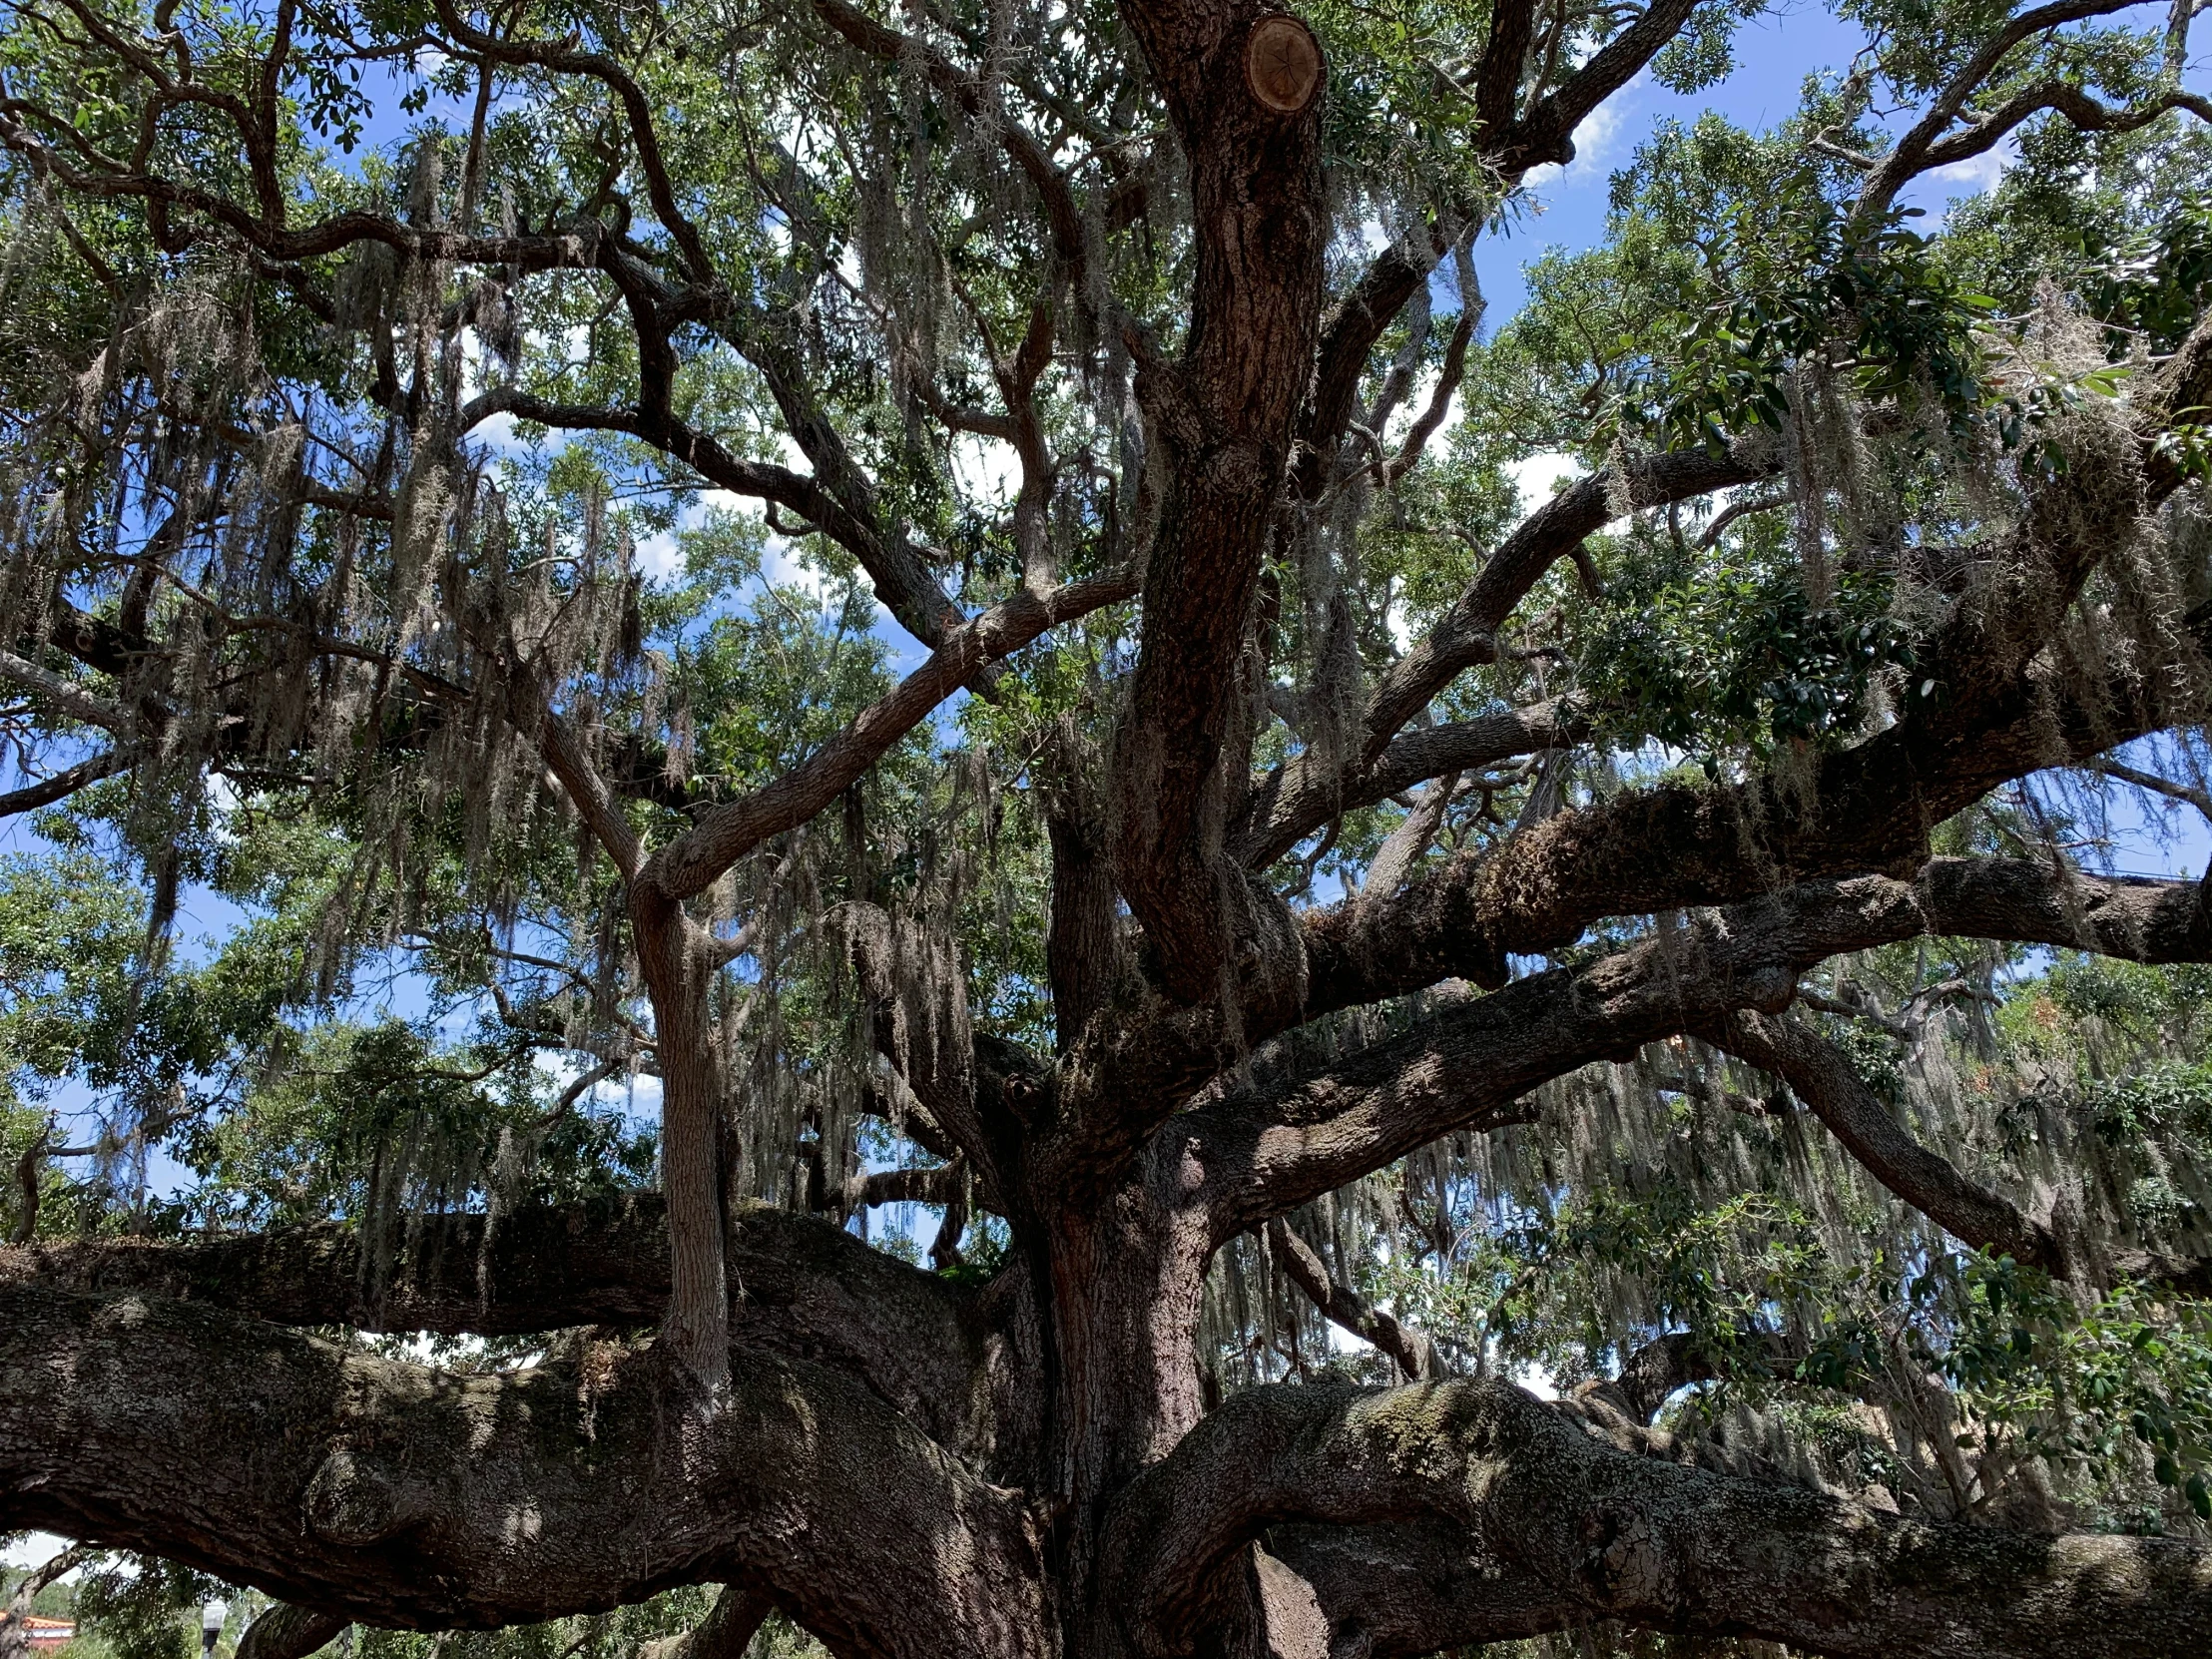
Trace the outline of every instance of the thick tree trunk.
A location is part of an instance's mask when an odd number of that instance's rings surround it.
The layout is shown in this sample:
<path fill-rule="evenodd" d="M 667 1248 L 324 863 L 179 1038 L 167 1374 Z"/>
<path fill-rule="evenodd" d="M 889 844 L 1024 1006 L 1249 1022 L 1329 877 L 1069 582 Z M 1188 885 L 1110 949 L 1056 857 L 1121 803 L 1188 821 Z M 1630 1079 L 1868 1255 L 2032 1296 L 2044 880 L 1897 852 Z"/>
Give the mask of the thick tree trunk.
<path fill-rule="evenodd" d="M 1060 1511 L 1056 1535 L 1060 1606 L 1070 1652 L 1093 1652 L 1094 1601 L 1102 1592 L 1096 1576 L 1097 1558 L 1112 1501 L 1142 1469 L 1162 1459 L 1204 1414 L 1196 1343 L 1201 1294 L 1211 1247 L 1203 1211 L 1177 1203 L 1167 1184 L 1149 1179 L 1123 1188 L 1099 1204 L 1060 1214 L 1043 1251 L 1053 1360 L 1047 1477 Z"/>

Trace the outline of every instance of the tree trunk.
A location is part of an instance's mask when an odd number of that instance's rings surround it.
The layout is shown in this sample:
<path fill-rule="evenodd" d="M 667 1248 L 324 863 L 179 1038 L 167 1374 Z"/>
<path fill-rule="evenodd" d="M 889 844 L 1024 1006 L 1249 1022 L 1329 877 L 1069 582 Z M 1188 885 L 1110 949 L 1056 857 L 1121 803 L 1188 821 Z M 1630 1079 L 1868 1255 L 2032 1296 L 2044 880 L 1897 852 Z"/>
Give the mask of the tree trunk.
<path fill-rule="evenodd" d="M 663 1087 L 662 1182 L 667 1204 L 671 1258 L 671 1293 L 664 1340 L 710 1394 L 721 1390 L 729 1380 L 729 1322 L 722 1156 L 723 1082 L 708 1016 L 708 989 L 712 975 L 701 933 L 680 906 L 647 881 L 632 884 L 630 905 L 641 968 L 651 996 Z"/>
<path fill-rule="evenodd" d="M 1060 1505 L 1060 1599 L 1070 1653 L 1105 1653 L 1093 1624 L 1107 1609 L 1094 1606 L 1097 1558 L 1112 1502 L 1141 1469 L 1161 1459 L 1204 1414 L 1196 1341 L 1203 1282 L 1211 1249 L 1203 1215 L 1164 1202 L 1149 1183 L 1120 1190 L 1094 1208 L 1062 1217 L 1048 1242 L 1049 1300 L 1054 1356 L 1049 1481 Z"/>

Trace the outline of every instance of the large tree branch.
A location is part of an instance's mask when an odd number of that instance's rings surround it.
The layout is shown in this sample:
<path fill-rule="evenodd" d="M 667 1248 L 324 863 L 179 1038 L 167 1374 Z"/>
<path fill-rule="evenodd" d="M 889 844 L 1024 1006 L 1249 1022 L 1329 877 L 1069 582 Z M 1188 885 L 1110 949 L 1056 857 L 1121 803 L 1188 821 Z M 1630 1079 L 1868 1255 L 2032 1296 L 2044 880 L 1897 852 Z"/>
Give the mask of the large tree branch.
<path fill-rule="evenodd" d="M 514 1211 L 490 1226 L 481 1215 L 448 1215 L 380 1262 L 352 1228 L 331 1224 L 162 1242 L 130 1239 L 71 1240 L 0 1250 L 0 1285 L 88 1295 L 132 1294 L 240 1314 L 278 1324 L 380 1331 L 527 1335 L 590 1326 L 629 1331 L 657 1325 L 668 1305 L 671 1255 L 664 1206 L 657 1195 L 635 1195 L 613 1203 Z M 762 1206 L 742 1208 L 731 1220 L 728 1261 L 735 1283 L 730 1323 L 737 1343 L 793 1358 L 826 1359 L 847 1369 L 945 1444 L 962 1444 L 978 1426 L 971 1418 L 980 1341 L 970 1297 L 949 1280 L 909 1268 L 830 1224 Z"/>
<path fill-rule="evenodd" d="M 1358 279 L 1330 308 L 1321 327 L 1312 392 L 1300 417 L 1295 482 L 1297 496 L 1308 501 L 1319 500 L 1330 484 L 1332 460 L 1357 406 L 1359 390 L 1371 352 L 1421 285 L 1427 281 L 1449 246 L 1439 227 L 1431 227 L 1415 239 L 1395 241 L 1375 257 Z"/>
<path fill-rule="evenodd" d="M 68 717 L 121 735 L 129 730 L 131 722 L 128 713 L 57 674 L 10 652 L 0 650 L 0 678 L 33 692 Z"/>
<path fill-rule="evenodd" d="M 1488 35 L 1474 75 L 1476 112 L 1485 130 L 1496 135 L 1511 126 L 1518 115 L 1518 97 L 1528 51 L 1533 40 L 1536 0 L 1502 0 L 1493 8 Z"/>
<path fill-rule="evenodd" d="M 373 1358 L 289 1330 L 145 1297 L 72 1297 L 11 1285 L 0 1297 L 0 1523 L 159 1553 L 290 1599 L 385 1627 L 482 1628 L 610 1608 L 676 1584 L 740 1577 L 769 1586 L 779 1602 L 841 1651 L 929 1659 L 948 1651 L 1036 1651 L 1044 1642 L 1043 1580 L 1033 1522 L 1018 1499 L 982 1481 L 839 1369 L 737 1350 L 726 1409 L 701 1416 L 688 1380 L 659 1349 L 597 1343 L 564 1364 L 469 1378 Z"/>
<path fill-rule="evenodd" d="M 110 750 L 98 754 L 39 781 L 0 795 L 0 817 L 14 816 L 49 806 L 128 768 L 131 758 L 122 750 Z"/>
<path fill-rule="evenodd" d="M 1308 1300 L 1333 1323 L 1391 1358 L 1408 1381 L 1434 1379 L 1441 1374 L 1434 1347 L 1425 1334 L 1402 1323 L 1350 1288 L 1333 1281 L 1319 1253 L 1277 1216 L 1270 1219 L 1266 1234 L 1272 1256 Z"/>
<path fill-rule="evenodd" d="M 2062 1248 L 2050 1231 L 2027 1217 L 2009 1200 L 1970 1181 L 1947 1160 L 1911 1137 L 1834 1046 L 1795 1020 L 1744 1010 L 1701 1029 L 1699 1034 L 1749 1063 L 1784 1080 L 1855 1158 L 1891 1191 L 1966 1244 L 2008 1255 L 2020 1262 L 2062 1275 L 2069 1269 Z"/>
<path fill-rule="evenodd" d="M 1572 134 L 1589 114 L 1628 82 L 1673 39 L 1696 8 L 1697 0 L 1650 0 L 1641 16 L 1606 43 L 1555 91 L 1543 97 L 1503 134 L 1495 153 L 1498 165 L 1515 177 L 1527 167 L 1543 163 L 1565 164 L 1574 158 Z"/>
<path fill-rule="evenodd" d="M 1637 508 L 1665 505 L 1764 478 L 1781 469 L 1783 458 L 1777 447 L 1743 440 L 1718 457 L 1701 448 L 1627 461 L 1619 478 L 1611 467 L 1579 480 L 1524 519 L 1430 631 L 1389 670 L 1371 696 L 1358 765 L 1371 767 L 1396 734 L 1464 669 L 1497 659 L 1497 634 L 1515 608 L 1550 567 L 1616 516 L 1622 498 Z"/>
<path fill-rule="evenodd" d="M 1398 1659 L 1616 1619 L 1634 1626 L 1702 1636 L 1755 1636 L 1843 1659 L 1886 1659 L 1902 1651 L 1936 1659 L 2167 1659 L 2212 1645 L 2212 1553 L 2177 1539 L 2087 1535 L 2053 1537 L 1907 1520 L 1801 1487 L 1699 1470 L 1619 1451 L 1509 1383 L 1463 1381 L 1381 1392 L 1314 1385 L 1252 1388 L 1214 1412 L 1126 1494 L 1114 1517 L 1110 1615 L 1134 1655 L 1188 1653 L 1184 1635 L 1264 1610 L 1271 1649 L 1285 1659 Z M 1294 1581 L 1252 1594 L 1242 1552 L 1261 1538 Z"/>
<path fill-rule="evenodd" d="M 2063 875 L 2028 860 L 1936 859 L 1912 883 L 1879 874 L 1813 881 L 1712 914 L 1693 916 L 1641 945 L 1575 968 L 1532 974 L 1433 1014 L 1402 1036 L 1370 1045 L 1307 1073 L 1221 1089 L 1164 1130 L 1188 1145 L 1210 1195 L 1220 1238 L 1343 1186 L 1447 1133 L 1528 1120 L 1527 1091 L 1594 1059 L 1631 1057 L 1645 1042 L 1714 1025 L 1742 1009 L 1777 1012 L 1792 999 L 1799 974 L 1833 955 L 1927 934 L 1985 937 L 2079 948 L 2140 961 L 2212 961 L 2212 915 L 2198 882 Z M 2024 1250 L 2034 1233 L 2024 1225 L 2003 1236 Z M 1901 1179 L 1913 1179 L 1914 1164 L 1900 1156 Z"/>
<path fill-rule="evenodd" d="M 1493 852 L 1470 852 L 1421 873 L 1394 899 L 1372 909 L 1345 905 L 1304 919 L 1312 1013 L 1415 988 L 1453 974 L 1499 984 L 1508 956 L 1557 949 L 1598 918 L 1733 901 L 1796 879 L 1860 868 L 1916 869 L 1927 859 L 1929 830 L 1997 786 L 2061 761 L 2080 761 L 2181 718 L 2195 718 L 2189 696 L 2158 677 L 2111 669 L 2089 681 L 2048 645 L 2059 637 L 2065 609 L 2106 545 L 2133 530 L 2134 497 L 2117 490 L 2093 519 L 2065 514 L 2084 505 L 2058 484 L 2036 486 L 2028 520 L 2006 555 L 2017 574 L 1961 602 L 1931 640 L 1915 672 L 1941 695 L 1922 699 L 1905 720 L 1842 754 L 1814 758 L 1813 777 L 1786 790 L 1764 776 L 1707 789 L 1662 785 L 1562 814 L 1516 835 Z M 2184 650 L 2212 646 L 2212 606 L 2188 617 Z"/>
<path fill-rule="evenodd" d="M 0 1610 L 0 1659 L 24 1659 L 31 1652 L 28 1623 L 34 1601 L 46 1588 L 91 1559 L 96 1552 L 82 1546 L 71 1546 L 61 1550 L 43 1562 L 24 1571 L 12 1587 L 4 1610 Z"/>
<path fill-rule="evenodd" d="M 2003 26 L 1993 31 L 1937 93 L 1919 119 L 1869 174 L 1853 207 L 1854 222 L 1863 227 L 1875 224 L 1910 180 L 1938 163 L 1930 159 L 1954 121 L 2010 53 L 2032 38 L 2073 23 L 2126 10 L 2133 0 L 2056 0 L 2008 19 Z M 1990 145 L 2033 110 L 2021 109 L 2005 127 L 1987 132 Z M 1976 129 L 1947 141 L 1959 156 L 1978 153 L 1962 147 Z"/>
<path fill-rule="evenodd" d="M 234 1659 L 306 1659 L 339 1635 L 350 1622 L 341 1615 L 319 1608 L 289 1603 L 277 1603 L 257 1616 L 240 1637 Z"/>

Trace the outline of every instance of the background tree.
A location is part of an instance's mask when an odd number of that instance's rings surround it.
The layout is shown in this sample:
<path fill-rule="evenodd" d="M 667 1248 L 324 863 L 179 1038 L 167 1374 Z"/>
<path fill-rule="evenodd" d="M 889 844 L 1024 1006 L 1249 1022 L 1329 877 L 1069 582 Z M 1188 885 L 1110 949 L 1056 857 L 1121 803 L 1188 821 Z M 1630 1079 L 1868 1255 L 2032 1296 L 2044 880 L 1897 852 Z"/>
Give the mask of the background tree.
<path fill-rule="evenodd" d="M 1771 134 L 1663 127 L 1617 179 L 1607 245 L 1535 268 L 1528 307 L 1484 339 L 1478 257 L 1591 112 L 1640 72 L 1692 90 L 1727 72 L 1736 0 L 1458 7 L 1056 6 L 250 4 L 8 0 L 0 631 L 19 839 L 0 886 L 14 1237 L 0 1291 L 0 1521 L 173 1563 L 109 1573 L 116 1630 L 153 1631 L 202 1572 L 282 1598 L 245 1645 L 289 1659 L 349 1624 L 564 1655 L 650 1641 L 737 1655 L 773 1614 L 842 1655 L 1379 1655 L 1616 1627 L 1843 1654 L 2184 1654 L 2212 1650 L 2207 888 L 2113 873 L 2114 809 L 2204 813 L 2212 227 L 2186 5 L 1854 6 L 1870 46 Z M 1927 237 L 1900 205 L 1916 180 L 2016 145 L 2003 186 Z M 1581 476 L 1529 505 L 1511 467 L 1560 450 Z"/>

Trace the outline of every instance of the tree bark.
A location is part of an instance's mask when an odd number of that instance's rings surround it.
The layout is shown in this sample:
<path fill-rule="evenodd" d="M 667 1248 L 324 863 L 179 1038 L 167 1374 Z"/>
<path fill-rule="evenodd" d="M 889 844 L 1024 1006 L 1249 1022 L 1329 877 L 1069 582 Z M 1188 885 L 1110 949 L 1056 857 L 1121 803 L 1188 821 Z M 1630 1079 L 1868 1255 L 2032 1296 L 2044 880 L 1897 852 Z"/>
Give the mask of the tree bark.
<path fill-rule="evenodd" d="M 718 1048 L 708 1018 L 708 988 L 714 974 L 702 933 L 675 901 L 644 881 L 632 883 L 630 905 L 640 967 L 651 996 L 663 1082 L 661 1184 L 666 1201 L 670 1247 L 670 1297 L 664 1329 L 666 1342 L 712 1399 L 728 1382 L 729 1330 L 722 1158 L 724 1086 Z"/>
<path fill-rule="evenodd" d="M 1275 1601 L 1300 1613 L 1283 1659 L 1410 1656 L 1611 1618 L 1662 1630 L 1757 1637 L 1847 1659 L 1911 1652 L 1945 1659 L 2171 1658 L 2212 1645 L 2212 1555 L 2179 1540 L 2109 1536 L 2034 1537 L 1987 1528 L 1913 1522 L 1800 1488 L 1688 1468 L 1614 1450 L 1509 1383 L 1464 1381 L 1379 1392 L 1317 1385 L 1252 1389 L 1226 1403 L 1133 1486 L 1114 1514 L 1111 1557 L 1125 1592 L 1110 1612 L 1125 1652 L 1157 1659 L 1207 1650 L 1191 1633 L 1221 1626 L 1236 1603 L 1243 1552 L 1260 1537 L 1309 1591 Z"/>
<path fill-rule="evenodd" d="M 1144 926 L 1161 984 L 1186 1004 L 1217 998 L 1233 944 L 1225 882 L 1242 884 L 1222 850 L 1231 763 L 1240 789 L 1246 756 L 1225 753 L 1259 571 L 1291 460 L 1291 440 L 1317 346 L 1327 229 L 1320 147 L 1320 97 L 1299 114 L 1276 114 L 1251 94 L 1244 64 L 1247 32 L 1268 12 L 1250 0 L 1128 0 L 1122 12 L 1150 64 L 1189 164 L 1197 256 L 1188 332 L 1180 365 L 1141 363 L 1138 386 L 1167 450 L 1168 481 L 1146 578 L 1142 645 L 1116 753 L 1120 888 Z"/>

